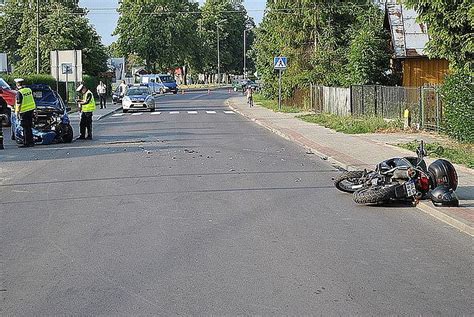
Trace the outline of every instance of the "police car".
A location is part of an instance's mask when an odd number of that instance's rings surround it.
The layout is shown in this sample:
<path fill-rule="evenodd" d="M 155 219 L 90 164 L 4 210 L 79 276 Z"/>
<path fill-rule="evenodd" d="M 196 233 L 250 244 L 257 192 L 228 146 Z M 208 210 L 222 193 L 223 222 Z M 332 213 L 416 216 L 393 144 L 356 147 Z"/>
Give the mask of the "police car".
<path fill-rule="evenodd" d="M 125 95 L 122 100 L 123 113 L 126 113 L 130 111 L 141 111 L 148 110 L 152 112 L 156 110 L 157 98 L 150 88 L 147 84 L 137 84 L 129 87 Z"/>

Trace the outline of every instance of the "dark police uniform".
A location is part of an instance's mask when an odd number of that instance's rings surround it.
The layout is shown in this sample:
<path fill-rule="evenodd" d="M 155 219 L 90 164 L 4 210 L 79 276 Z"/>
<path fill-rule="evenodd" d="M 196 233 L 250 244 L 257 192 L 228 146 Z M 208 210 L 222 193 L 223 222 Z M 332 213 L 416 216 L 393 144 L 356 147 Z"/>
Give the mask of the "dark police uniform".
<path fill-rule="evenodd" d="M 36 105 L 33 97 L 33 93 L 31 89 L 22 87 L 18 90 L 17 99 L 17 111 L 19 109 L 21 124 L 23 131 L 24 137 L 23 135 L 24 146 L 28 147 L 30 146 L 34 146 L 33 134 L 32 130 L 33 126 L 33 121 L 34 113 L 36 109 Z"/>

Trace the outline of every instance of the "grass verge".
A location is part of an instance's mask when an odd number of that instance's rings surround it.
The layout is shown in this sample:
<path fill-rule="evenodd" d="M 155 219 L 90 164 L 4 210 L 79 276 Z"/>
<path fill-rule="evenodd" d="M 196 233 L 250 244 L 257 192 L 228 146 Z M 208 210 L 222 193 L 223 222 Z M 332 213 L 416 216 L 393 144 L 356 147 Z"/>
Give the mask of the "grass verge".
<path fill-rule="evenodd" d="M 295 107 L 291 107 L 283 105 L 281 111 L 279 109 L 277 100 L 267 99 L 260 94 L 254 94 L 253 99 L 254 97 L 254 103 L 256 103 L 261 106 L 276 112 L 291 113 L 299 113 L 303 110 Z"/>
<path fill-rule="evenodd" d="M 402 130 L 403 126 L 402 122 L 398 120 L 392 121 L 386 121 L 382 118 L 376 117 L 363 117 L 341 116 L 323 113 L 321 114 L 314 114 L 304 115 L 297 117 L 305 121 L 311 123 L 315 123 L 342 133 L 351 134 L 376 133 L 377 132 L 397 131 Z"/>
<path fill-rule="evenodd" d="M 436 142 L 432 143 L 425 143 L 425 147 L 430 157 L 435 158 L 443 158 L 455 163 L 464 165 L 470 168 L 474 168 L 474 144 L 458 143 L 453 141 L 449 143 L 440 143 Z M 402 144 L 397 144 L 399 147 L 413 151 L 415 151 L 419 144 L 419 140 L 416 140 L 411 142 Z"/>

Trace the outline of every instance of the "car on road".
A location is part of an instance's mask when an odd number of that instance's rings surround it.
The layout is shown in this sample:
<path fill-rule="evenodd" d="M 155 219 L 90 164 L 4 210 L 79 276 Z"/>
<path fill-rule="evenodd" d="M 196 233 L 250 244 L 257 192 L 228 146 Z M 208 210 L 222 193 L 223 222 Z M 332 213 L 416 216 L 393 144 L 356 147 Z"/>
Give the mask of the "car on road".
<path fill-rule="evenodd" d="M 11 89 L 11 88 L 1 77 L 0 80 L 0 113 L 6 114 L 7 118 L 3 123 L 4 126 L 10 126 L 11 124 L 11 117 L 12 109 L 13 109 L 16 102 L 16 91 Z"/>
<path fill-rule="evenodd" d="M 157 99 L 156 95 L 150 88 L 147 84 L 141 84 L 135 85 L 129 87 L 122 101 L 123 112 L 125 113 L 131 111 L 139 111 L 148 110 L 152 112 L 155 111 L 156 107 Z"/>
<path fill-rule="evenodd" d="M 149 85 L 153 92 L 162 94 L 170 92 L 177 95 L 179 89 L 175 79 L 171 75 L 165 74 L 152 74 L 150 75 L 143 75 L 141 78 L 141 83 Z"/>

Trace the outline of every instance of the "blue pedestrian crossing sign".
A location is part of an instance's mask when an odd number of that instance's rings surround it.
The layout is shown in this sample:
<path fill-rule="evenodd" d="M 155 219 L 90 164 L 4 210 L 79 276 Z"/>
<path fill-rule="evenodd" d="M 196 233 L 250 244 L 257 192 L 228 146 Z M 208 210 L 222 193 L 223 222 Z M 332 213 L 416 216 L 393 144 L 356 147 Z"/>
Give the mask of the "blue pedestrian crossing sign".
<path fill-rule="evenodd" d="M 288 60 L 287 57 L 275 57 L 274 60 L 274 69 L 279 70 L 284 70 L 286 69 L 288 64 L 287 63 Z"/>

